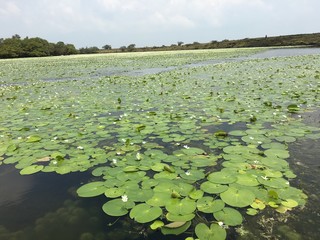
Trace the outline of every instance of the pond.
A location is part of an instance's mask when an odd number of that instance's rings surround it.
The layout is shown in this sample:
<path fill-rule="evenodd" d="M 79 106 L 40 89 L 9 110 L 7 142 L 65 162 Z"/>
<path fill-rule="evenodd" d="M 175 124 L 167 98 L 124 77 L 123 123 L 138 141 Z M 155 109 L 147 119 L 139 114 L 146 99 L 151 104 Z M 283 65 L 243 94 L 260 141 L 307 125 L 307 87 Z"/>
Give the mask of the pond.
<path fill-rule="evenodd" d="M 319 160 L 320 116 L 319 103 L 320 79 L 320 48 L 263 49 L 253 48 L 167 52 L 94 55 L 4 60 L 0 61 L 0 165 L 0 240 L 63 239 L 201 239 L 316 239 L 320 233 L 319 198 L 320 164 Z"/>

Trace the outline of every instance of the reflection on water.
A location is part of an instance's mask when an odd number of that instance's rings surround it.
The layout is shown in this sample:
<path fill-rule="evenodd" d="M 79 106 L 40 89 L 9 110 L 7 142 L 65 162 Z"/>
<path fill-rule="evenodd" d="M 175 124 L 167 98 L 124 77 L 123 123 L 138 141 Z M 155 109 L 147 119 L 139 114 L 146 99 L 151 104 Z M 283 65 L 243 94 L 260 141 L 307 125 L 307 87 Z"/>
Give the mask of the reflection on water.
<path fill-rule="evenodd" d="M 12 168 L 12 166 L 4 165 L 2 167 L 1 165 L 0 182 L 0 208 L 4 209 L 3 208 L 18 204 L 19 204 L 24 201 L 25 197 L 25 196 L 34 186 L 34 176 L 30 176 L 26 178 L 22 178 L 17 170 L 17 169 Z"/>

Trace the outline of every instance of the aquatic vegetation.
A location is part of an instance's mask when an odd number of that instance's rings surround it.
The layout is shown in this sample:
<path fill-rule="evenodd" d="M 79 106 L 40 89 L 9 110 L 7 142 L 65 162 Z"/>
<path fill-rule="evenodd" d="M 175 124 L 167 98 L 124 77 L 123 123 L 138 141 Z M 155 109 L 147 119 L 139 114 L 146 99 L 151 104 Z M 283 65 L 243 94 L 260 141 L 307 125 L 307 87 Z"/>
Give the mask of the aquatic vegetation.
<path fill-rule="evenodd" d="M 291 179 L 296 177 L 286 160 L 291 157 L 287 145 L 301 138 L 318 138 L 320 129 L 306 125 L 303 121 L 303 113 L 319 109 L 319 92 L 320 88 L 317 70 L 320 64 L 319 56 L 298 56 L 285 58 L 229 60 L 236 57 L 248 55 L 259 50 L 237 50 L 199 51 L 171 53 L 144 53 L 69 57 L 41 59 L 6 60 L 1 62 L 0 72 L 4 73 L 0 85 L 0 106 L 2 110 L 0 133 L 0 164 L 14 164 L 22 175 L 52 172 L 63 174 L 79 171 L 92 171 L 93 178 L 78 188 L 77 193 L 80 197 L 106 196 L 102 209 L 107 215 L 117 217 L 128 216 L 133 220 L 165 235 L 169 234 L 180 235 L 188 230 L 189 236 L 204 239 L 226 239 L 228 228 L 241 225 L 244 219 L 262 213 L 267 208 L 282 213 L 304 206 L 307 197 L 301 189 L 291 185 Z M 230 59 L 219 64 L 204 63 L 209 60 Z M 150 73 L 148 69 L 156 69 L 157 73 Z"/>

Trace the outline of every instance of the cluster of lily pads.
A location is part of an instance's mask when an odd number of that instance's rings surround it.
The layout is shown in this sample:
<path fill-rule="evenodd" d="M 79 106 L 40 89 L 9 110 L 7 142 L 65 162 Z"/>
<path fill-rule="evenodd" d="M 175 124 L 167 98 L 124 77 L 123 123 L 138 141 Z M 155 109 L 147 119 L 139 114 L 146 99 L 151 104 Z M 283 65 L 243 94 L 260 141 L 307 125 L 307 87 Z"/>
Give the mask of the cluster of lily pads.
<path fill-rule="evenodd" d="M 297 57 L 236 61 L 214 65 L 182 66 L 199 61 L 243 56 L 257 50 L 236 50 L 202 51 L 142 54 L 83 56 L 45 59 L 45 64 L 37 59 L 3 61 L 0 70 L 4 82 L 0 86 L 1 107 L 2 111 L 0 131 L 0 164 L 14 164 L 23 176 L 39 172 L 55 172 L 61 174 L 91 170 L 94 178 L 76 190 L 80 197 L 106 196 L 106 202 L 101 208 L 107 215 L 117 217 L 128 216 L 135 221 L 163 234 L 181 234 L 188 231 L 187 239 L 226 239 L 227 228 L 241 225 L 246 217 L 258 214 L 267 208 L 283 213 L 305 204 L 307 197 L 302 190 L 290 185 L 291 179 L 297 177 L 290 169 L 287 160 L 290 156 L 288 145 L 299 137 L 320 138 L 319 129 L 303 124 L 303 112 L 319 109 L 320 74 L 316 67 L 320 64 L 319 56 L 301 56 Z M 115 69 L 127 68 L 134 71 L 148 67 L 155 68 L 181 66 L 169 71 L 136 76 L 114 75 Z M 106 76 L 100 75 L 109 73 L 113 74 Z"/>

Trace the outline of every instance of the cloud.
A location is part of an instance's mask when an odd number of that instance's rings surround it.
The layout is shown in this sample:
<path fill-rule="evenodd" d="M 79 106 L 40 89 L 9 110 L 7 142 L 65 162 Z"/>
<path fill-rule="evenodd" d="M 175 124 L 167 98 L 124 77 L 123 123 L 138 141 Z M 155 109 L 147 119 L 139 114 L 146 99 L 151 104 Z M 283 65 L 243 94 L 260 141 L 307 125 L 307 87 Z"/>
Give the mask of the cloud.
<path fill-rule="evenodd" d="M 18 5 L 13 2 L 10 2 L 2 0 L 0 2 L 1 7 L 0 10 L 0 18 L 7 17 L 11 17 L 20 15 L 21 11 L 21 10 L 18 6 Z"/>
<path fill-rule="evenodd" d="M 166 44 L 180 40 L 185 42 L 190 41 L 206 42 L 205 41 L 261 36 L 265 35 L 286 34 L 319 31 L 317 24 L 320 20 L 320 15 L 316 12 L 320 7 L 320 2 L 316 0 L 197 0 L 90 0 L 33 0 L 31 5 L 30 1 L 18 0 L 0 0 L 0 15 L 1 33 L 7 35 L 2 37 L 9 37 L 16 33 L 22 35 L 43 37 L 51 41 L 64 41 L 74 43 L 78 45 L 101 45 L 103 40 L 110 44 L 119 46 L 134 42 L 138 45 Z"/>

